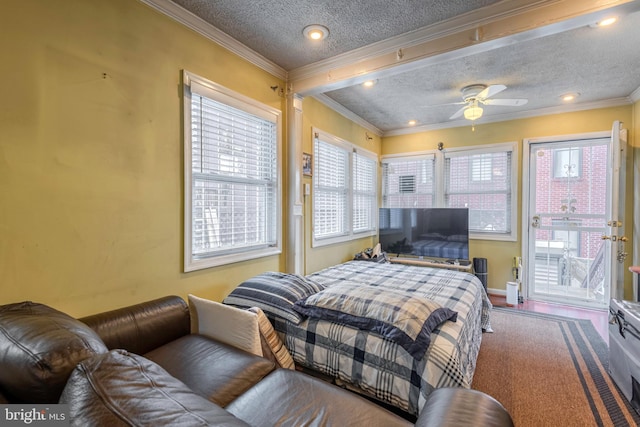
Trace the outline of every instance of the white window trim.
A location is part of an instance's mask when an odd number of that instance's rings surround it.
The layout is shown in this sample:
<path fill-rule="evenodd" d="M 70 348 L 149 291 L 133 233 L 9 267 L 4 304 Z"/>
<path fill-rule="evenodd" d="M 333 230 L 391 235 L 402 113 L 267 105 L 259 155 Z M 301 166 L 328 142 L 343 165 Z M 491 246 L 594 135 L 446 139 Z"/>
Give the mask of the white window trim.
<path fill-rule="evenodd" d="M 371 236 L 376 236 L 378 232 L 377 212 L 374 212 L 374 229 L 355 233 L 353 231 L 353 211 L 352 160 L 354 150 L 360 155 L 371 158 L 377 163 L 379 158 L 376 153 L 369 151 L 336 136 L 316 128 L 312 128 L 313 143 L 313 151 L 315 151 L 315 146 L 316 134 L 320 140 L 336 145 L 349 153 L 348 157 L 349 171 L 349 181 L 347 211 L 347 217 L 349 220 L 349 229 L 343 235 L 323 238 L 316 238 L 313 229 L 315 206 L 315 198 L 312 192 L 312 213 L 311 217 L 312 227 L 311 234 L 312 238 L 311 247 L 320 247 L 340 243 Z M 375 188 L 378 188 L 378 180 L 379 170 L 375 175 Z M 376 190 L 376 210 L 379 203 L 379 195 Z"/>
<path fill-rule="evenodd" d="M 444 150 L 446 151 L 433 150 L 385 155 L 381 157 L 382 161 L 390 161 L 417 160 L 426 156 L 435 155 L 436 159 L 434 171 L 435 207 L 444 207 L 444 189 L 445 179 L 444 175 L 445 155 L 445 151 L 449 157 L 457 156 L 467 156 L 471 154 L 482 154 L 486 153 L 512 151 L 511 172 L 511 230 L 510 234 L 484 233 L 475 233 L 470 231 L 469 238 L 473 240 L 512 241 L 517 241 L 517 236 L 518 188 L 518 156 L 519 145 L 517 141 L 509 142 L 473 146 L 457 147 Z"/>
<path fill-rule="evenodd" d="M 184 119 L 183 124 L 184 164 L 184 271 L 187 272 L 274 255 L 282 253 L 282 182 L 281 178 L 282 174 L 282 116 L 281 111 L 259 102 L 251 98 L 226 88 L 197 75 L 184 70 L 182 83 Z M 266 119 L 274 121 L 277 126 L 277 196 L 276 206 L 277 242 L 276 246 L 204 258 L 195 258 L 192 254 L 192 168 L 191 161 L 192 157 L 191 132 L 191 99 L 192 87 L 199 93 L 219 102 L 226 104 Z"/>

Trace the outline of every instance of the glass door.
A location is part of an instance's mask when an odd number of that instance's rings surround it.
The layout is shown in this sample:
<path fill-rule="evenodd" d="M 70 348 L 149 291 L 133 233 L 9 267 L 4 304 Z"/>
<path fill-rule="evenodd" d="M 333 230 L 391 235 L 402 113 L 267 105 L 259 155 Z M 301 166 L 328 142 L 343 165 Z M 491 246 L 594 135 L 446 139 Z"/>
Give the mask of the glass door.
<path fill-rule="evenodd" d="M 596 308 L 606 308 L 609 303 L 611 285 L 610 278 L 611 257 L 608 243 L 602 238 L 610 231 L 607 224 L 611 209 L 611 180 L 610 137 L 578 140 L 532 143 L 529 147 L 529 208 L 530 216 L 528 247 L 528 298 Z"/>

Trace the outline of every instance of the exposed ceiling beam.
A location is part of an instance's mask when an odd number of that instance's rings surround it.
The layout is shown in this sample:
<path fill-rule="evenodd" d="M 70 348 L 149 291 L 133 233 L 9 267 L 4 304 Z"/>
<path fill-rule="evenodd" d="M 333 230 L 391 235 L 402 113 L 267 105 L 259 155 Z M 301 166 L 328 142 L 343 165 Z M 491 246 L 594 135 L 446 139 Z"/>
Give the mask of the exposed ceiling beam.
<path fill-rule="evenodd" d="M 361 83 L 367 79 L 383 77 L 410 71 L 417 68 L 482 52 L 519 42 L 538 38 L 592 24 L 612 13 L 625 14 L 640 10 L 640 1 L 634 0 L 605 1 L 593 0 L 543 0 L 535 2 L 523 0 L 502 2 L 408 33 L 293 70 L 289 71 L 289 81 L 293 92 L 306 96 L 338 89 Z"/>

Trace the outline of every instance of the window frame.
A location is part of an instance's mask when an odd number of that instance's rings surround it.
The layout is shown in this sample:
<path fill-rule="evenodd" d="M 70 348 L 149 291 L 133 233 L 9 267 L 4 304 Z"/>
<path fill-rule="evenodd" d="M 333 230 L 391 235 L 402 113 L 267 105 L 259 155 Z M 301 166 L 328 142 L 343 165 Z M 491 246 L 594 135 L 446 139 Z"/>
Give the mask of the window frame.
<path fill-rule="evenodd" d="M 314 160 L 314 173 L 312 179 L 312 200 L 311 204 L 312 210 L 311 222 L 312 226 L 311 235 L 311 247 L 320 247 L 377 235 L 378 229 L 377 211 L 379 198 L 378 191 L 378 155 L 372 152 L 322 130 L 313 127 L 312 131 Z M 345 190 L 346 198 L 346 228 L 343 232 L 323 237 L 317 237 L 315 219 L 318 192 L 317 187 L 317 180 L 321 171 L 317 163 L 321 160 L 316 151 L 316 144 L 318 140 L 332 145 L 344 151 L 347 156 L 346 186 Z M 373 177 L 374 181 L 373 186 L 374 190 L 371 211 L 371 229 L 354 232 L 354 220 L 353 216 L 354 194 L 353 170 L 354 166 L 353 158 L 354 152 L 375 162 Z"/>
<path fill-rule="evenodd" d="M 476 240 L 517 241 L 518 181 L 519 144 L 515 142 L 506 142 L 491 144 L 450 148 L 444 151 L 436 150 L 431 150 L 382 156 L 381 162 L 394 162 L 413 161 L 430 156 L 435 156 L 434 173 L 434 198 L 433 207 L 447 207 L 445 201 L 446 167 L 445 169 L 446 154 L 450 153 L 454 156 L 466 156 L 487 154 L 497 152 L 511 152 L 510 215 L 510 233 L 498 233 L 489 231 L 481 233 L 469 231 L 469 239 Z M 386 200 L 386 195 L 381 193 L 382 201 Z M 470 178 L 473 171 L 470 166 L 469 173 Z M 399 207 L 386 205 L 383 207 Z M 384 185 L 382 191 L 384 192 Z"/>
<path fill-rule="evenodd" d="M 184 262 L 184 272 L 194 271 L 259 258 L 275 255 L 282 253 L 282 115 L 281 111 L 183 69 L 182 80 L 183 116 L 184 218 L 184 236 L 183 240 Z M 275 244 L 238 250 L 229 253 L 204 256 L 194 256 L 192 249 L 193 238 L 192 231 L 193 195 L 192 146 L 191 109 L 192 92 L 258 117 L 273 121 L 276 127 L 276 156 L 277 160 L 275 182 L 276 193 L 275 198 Z"/>

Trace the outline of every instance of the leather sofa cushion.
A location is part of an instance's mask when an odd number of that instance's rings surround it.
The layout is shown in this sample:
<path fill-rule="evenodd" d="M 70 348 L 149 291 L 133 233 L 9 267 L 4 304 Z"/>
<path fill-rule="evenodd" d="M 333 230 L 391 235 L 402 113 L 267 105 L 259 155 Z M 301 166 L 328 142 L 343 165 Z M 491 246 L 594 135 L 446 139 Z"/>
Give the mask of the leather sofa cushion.
<path fill-rule="evenodd" d="M 79 319 L 97 332 L 108 349 L 124 349 L 136 354 L 143 354 L 185 335 L 190 334 L 190 320 L 188 307 L 185 301 L 177 296 L 167 296 L 157 299 L 89 316 Z"/>
<path fill-rule="evenodd" d="M 417 427 L 427 427 L 437 421 L 438 426 L 513 426 L 513 420 L 502 404 L 492 397 L 480 391 L 455 387 L 457 388 L 438 388 L 433 390 L 426 402 L 415 425 Z"/>
<path fill-rule="evenodd" d="M 223 407 L 261 380 L 268 374 L 275 369 L 275 364 L 271 361 L 197 334 L 185 336 L 145 354 L 145 357 L 157 363 L 200 395 Z"/>
<path fill-rule="evenodd" d="M 256 427 L 290 426 L 311 425 L 318 426 L 331 425 L 340 426 L 355 425 L 373 427 L 412 426 L 410 422 L 355 394 L 302 373 L 285 369 L 278 369 L 226 407 L 228 411 L 249 424 Z"/>
<path fill-rule="evenodd" d="M 36 403 L 56 403 L 69 376 L 78 362 L 99 353 L 103 353 L 108 350 L 96 333 L 83 323 L 59 311 L 45 305 L 30 301 L 0 306 L 0 383 L 0 387 L 8 396 L 10 401 Z"/>
<path fill-rule="evenodd" d="M 206 426 L 210 425 L 247 426 L 246 424 L 218 406 L 195 393 L 184 384 L 171 376 L 159 366 L 143 357 L 121 350 L 114 350 L 83 361 L 73 371 L 62 394 L 60 401 L 69 405 L 69 413 L 72 426 L 169 426 Z"/>

